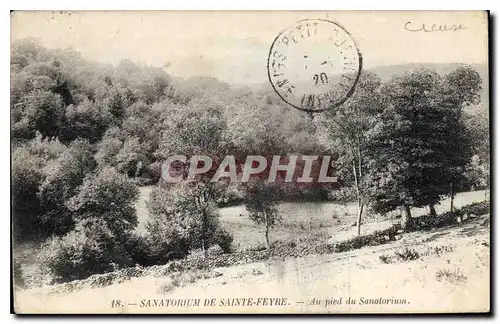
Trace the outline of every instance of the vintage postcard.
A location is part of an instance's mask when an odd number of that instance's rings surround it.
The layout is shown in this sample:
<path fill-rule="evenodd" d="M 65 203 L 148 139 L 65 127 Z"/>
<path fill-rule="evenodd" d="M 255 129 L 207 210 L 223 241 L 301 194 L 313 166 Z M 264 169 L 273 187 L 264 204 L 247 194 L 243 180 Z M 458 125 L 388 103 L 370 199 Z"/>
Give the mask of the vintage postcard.
<path fill-rule="evenodd" d="M 490 313 L 490 183 L 489 14 L 485 11 L 15 11 L 11 13 L 11 56 L 10 63 L 12 267 L 13 311 L 18 314 L 239 314 Z"/>

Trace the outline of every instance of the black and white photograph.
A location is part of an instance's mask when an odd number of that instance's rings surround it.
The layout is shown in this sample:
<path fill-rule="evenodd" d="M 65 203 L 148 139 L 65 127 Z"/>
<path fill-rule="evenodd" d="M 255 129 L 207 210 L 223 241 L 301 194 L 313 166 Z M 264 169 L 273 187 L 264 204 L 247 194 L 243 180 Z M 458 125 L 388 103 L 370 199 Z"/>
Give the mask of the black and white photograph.
<path fill-rule="evenodd" d="M 490 119 L 490 13 L 484 11 L 177 11 L 12 11 L 10 15 L 10 182 L 12 311 L 17 314 L 430 314 L 487 313 L 491 311 L 490 199 L 491 176 Z"/>

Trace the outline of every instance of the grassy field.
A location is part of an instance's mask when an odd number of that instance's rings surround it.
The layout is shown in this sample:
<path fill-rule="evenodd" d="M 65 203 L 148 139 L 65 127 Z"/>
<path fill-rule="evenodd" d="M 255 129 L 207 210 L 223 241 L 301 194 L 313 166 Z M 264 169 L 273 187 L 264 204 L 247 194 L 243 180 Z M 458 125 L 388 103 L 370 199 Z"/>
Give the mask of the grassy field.
<path fill-rule="evenodd" d="M 283 218 L 283 223 L 272 230 L 270 236 L 272 241 L 278 240 L 287 241 L 297 240 L 303 237 L 314 235 L 322 236 L 327 239 L 336 240 L 346 239 L 356 235 L 354 224 L 356 220 L 357 205 L 353 203 L 344 205 L 328 202 L 301 202 L 299 203 L 283 203 L 279 205 L 279 212 Z M 248 213 L 243 206 L 224 207 L 220 211 L 220 219 L 223 225 L 234 234 L 234 249 L 241 250 L 265 245 L 264 228 L 252 222 L 248 217 Z M 147 204 L 152 187 L 141 187 L 139 199 L 136 206 L 139 220 L 138 230 L 143 231 L 148 218 Z M 454 206 L 458 208 L 474 202 L 484 201 L 485 191 L 476 191 L 456 194 Z M 367 212 L 364 217 L 367 223 L 372 223 L 377 220 L 376 225 L 372 224 L 370 228 L 362 226 L 362 234 L 373 230 L 374 225 L 378 229 L 386 228 L 392 221 L 387 217 L 382 217 Z M 449 210 L 450 200 L 445 198 L 436 208 L 437 213 L 441 213 Z M 425 208 L 412 208 L 412 216 L 419 216 L 429 213 Z"/>
<path fill-rule="evenodd" d="M 317 202 L 313 203 L 283 203 L 278 207 L 283 219 L 283 223 L 272 230 L 270 234 L 271 242 L 279 240 L 289 242 L 313 236 L 319 237 L 319 241 L 332 242 L 353 238 L 356 234 L 356 227 L 351 225 L 355 224 L 356 204 L 341 205 L 327 202 Z M 243 206 L 234 206 L 220 209 L 220 219 L 224 227 L 232 233 L 234 238 L 233 245 L 233 250 L 244 250 L 250 248 L 265 247 L 264 227 L 255 224 L 247 217 L 248 213 Z M 40 243 L 26 243 L 14 247 L 14 256 L 21 264 L 24 276 L 34 282 L 45 282 L 49 279 L 40 276 L 36 259 Z M 140 192 L 140 197 L 136 205 L 139 221 L 138 231 L 143 231 L 148 218 L 148 211 L 147 204 L 152 187 L 141 187 Z M 376 230 L 384 230 L 393 224 L 396 220 L 388 218 L 375 217 L 367 213 L 365 220 L 366 224 L 362 225 L 362 234 L 368 234 Z M 459 208 L 471 203 L 483 201 L 485 196 L 483 190 L 474 192 L 460 193 L 455 197 L 455 206 Z M 449 211 L 449 198 L 436 207 L 438 213 Z M 418 209 L 414 208 L 412 212 L 414 216 L 426 214 L 426 210 L 422 208 Z"/>
<path fill-rule="evenodd" d="M 45 288 L 16 291 L 15 306 L 18 311 L 48 311 L 74 313 L 96 312 L 111 313 L 182 313 L 197 312 L 210 313 L 255 312 L 288 313 L 304 312 L 308 313 L 421 312 L 477 312 L 489 310 L 490 294 L 490 214 L 470 218 L 463 224 L 454 224 L 436 229 L 406 233 L 398 240 L 375 246 L 368 246 L 355 250 L 345 252 L 268 261 L 215 269 L 216 276 L 184 273 L 155 277 L 142 277 L 100 288 L 90 288 L 71 292 L 51 293 Z M 141 307 L 145 301 L 186 298 L 198 298 L 202 300 L 214 298 L 239 298 L 243 297 L 262 298 L 276 297 L 288 299 L 284 307 L 232 307 L 228 306 L 206 307 L 202 304 L 198 307 Z M 228 209 L 222 218 L 227 226 L 239 225 L 242 232 L 255 230 L 243 217 L 233 214 L 239 210 Z M 460 194 L 456 206 L 466 205 L 474 201 L 484 200 L 484 191 Z M 378 304 L 361 302 L 380 299 L 402 301 L 397 304 Z M 380 227 L 380 222 L 365 224 L 366 231 L 371 232 Z M 127 303 L 124 307 L 111 308 L 111 300 L 120 300 Z M 448 207 L 445 200 L 438 208 L 438 213 Z M 357 304 L 346 304 L 348 298 L 357 300 Z M 415 216 L 423 211 L 415 210 Z"/>

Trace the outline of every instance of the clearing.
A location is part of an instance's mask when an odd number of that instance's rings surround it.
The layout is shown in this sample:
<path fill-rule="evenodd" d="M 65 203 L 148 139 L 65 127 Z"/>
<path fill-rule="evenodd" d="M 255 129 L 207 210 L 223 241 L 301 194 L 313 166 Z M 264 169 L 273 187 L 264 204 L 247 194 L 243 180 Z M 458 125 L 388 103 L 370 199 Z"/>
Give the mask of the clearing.
<path fill-rule="evenodd" d="M 454 225 L 432 230 L 404 234 L 401 239 L 377 246 L 370 246 L 346 252 L 267 261 L 215 269 L 216 276 L 176 275 L 133 278 L 124 282 L 101 288 L 90 288 L 72 292 L 52 293 L 46 287 L 16 292 L 15 304 L 17 312 L 92 313 L 182 313 L 194 312 L 211 313 L 297 313 L 310 312 L 314 313 L 413 312 L 482 312 L 490 310 L 490 214 L 470 218 L 460 225 Z M 232 229 L 239 229 L 236 234 L 236 244 L 258 245 L 261 241 L 241 242 L 246 238 L 256 239 L 260 230 L 244 217 L 230 211 L 240 212 L 237 206 L 222 210 L 222 220 Z M 346 237 L 353 235 L 355 230 L 350 224 L 352 220 L 346 221 L 338 227 L 331 224 L 332 213 L 327 213 L 315 221 L 318 229 L 335 232 L 342 226 L 347 226 L 342 235 Z M 484 191 L 459 194 L 456 199 L 457 207 L 484 200 Z M 277 236 L 310 233 L 311 228 L 287 227 Z M 387 221 L 364 224 L 364 233 L 368 233 L 387 225 Z M 446 201 L 436 208 L 439 213 L 445 211 L 450 203 Z M 270 301 L 280 300 L 282 305 L 269 306 Z M 171 305 L 184 302 L 184 307 Z M 304 216 L 305 224 L 310 220 Z M 200 306 L 192 307 L 197 301 Z M 318 221 L 324 222 L 321 228 Z"/>

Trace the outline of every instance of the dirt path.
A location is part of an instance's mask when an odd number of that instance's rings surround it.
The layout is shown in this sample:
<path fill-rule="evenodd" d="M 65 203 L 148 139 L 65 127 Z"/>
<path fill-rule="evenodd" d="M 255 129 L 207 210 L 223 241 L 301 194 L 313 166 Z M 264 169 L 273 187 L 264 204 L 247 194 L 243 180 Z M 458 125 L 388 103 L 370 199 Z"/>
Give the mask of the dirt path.
<path fill-rule="evenodd" d="M 466 224 L 432 231 L 405 234 L 401 240 L 378 246 L 330 255 L 318 255 L 218 269 L 220 277 L 196 281 L 192 283 L 174 282 L 172 276 L 157 278 L 136 278 L 124 283 L 102 288 L 89 289 L 60 295 L 49 295 L 42 289 L 21 292 L 17 295 L 16 302 L 20 310 L 35 312 L 39 309 L 51 310 L 55 312 L 157 313 L 198 312 L 210 313 L 253 312 L 285 313 L 296 312 L 404 312 L 487 311 L 489 307 L 489 254 L 489 214 L 469 220 Z M 394 257 L 394 251 L 404 251 L 405 247 L 421 255 L 415 260 L 398 260 L 394 263 L 384 264 L 379 256 Z M 184 300 L 185 307 L 172 306 L 173 300 Z M 121 307 L 111 307 L 113 300 L 120 300 Z M 203 306 L 213 302 L 215 306 Z M 200 306 L 194 306 L 198 300 Z"/>

